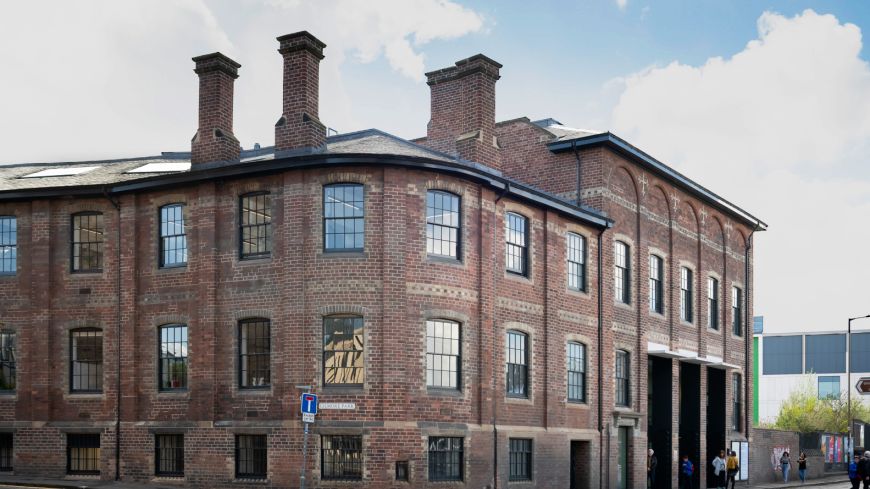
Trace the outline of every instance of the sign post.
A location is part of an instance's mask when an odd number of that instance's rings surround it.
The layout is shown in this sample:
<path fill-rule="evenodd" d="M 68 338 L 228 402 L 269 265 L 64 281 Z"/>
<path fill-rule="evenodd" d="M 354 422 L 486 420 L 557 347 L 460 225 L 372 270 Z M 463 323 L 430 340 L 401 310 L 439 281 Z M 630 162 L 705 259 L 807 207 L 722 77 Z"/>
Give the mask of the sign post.
<path fill-rule="evenodd" d="M 303 459 L 300 480 L 300 485 L 301 489 L 305 489 L 305 472 L 307 465 L 307 449 L 309 430 L 310 424 L 314 423 L 317 412 L 318 400 L 317 395 L 309 392 L 311 386 L 298 386 L 306 389 L 306 392 L 301 395 L 301 412 L 304 429 L 303 450 Z"/>

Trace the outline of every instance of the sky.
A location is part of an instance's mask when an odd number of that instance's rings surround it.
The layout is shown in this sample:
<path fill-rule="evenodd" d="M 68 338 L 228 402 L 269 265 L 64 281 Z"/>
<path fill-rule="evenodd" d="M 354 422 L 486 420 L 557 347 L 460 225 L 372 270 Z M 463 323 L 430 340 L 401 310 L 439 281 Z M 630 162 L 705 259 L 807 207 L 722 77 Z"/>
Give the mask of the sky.
<path fill-rule="evenodd" d="M 304 0 L 50 1 L 34 0 L 0 3 L 0 162 L 69 161 L 137 156 L 187 150 L 196 128 L 197 80 L 190 57 L 220 50 L 242 64 L 235 88 L 235 133 L 245 148 L 272 144 L 281 102 L 281 60 L 274 37 L 305 29 L 327 43 L 321 69 L 320 116 L 324 123 L 342 133 L 374 127 L 407 138 L 423 136 L 429 115 L 429 93 L 424 74 L 480 52 L 504 64 L 497 88 L 497 119 L 552 117 L 569 126 L 611 131 L 769 223 L 770 228 L 755 238 L 755 314 L 765 316 L 766 331 L 818 331 L 844 329 L 847 317 L 870 314 L 870 59 L 862 35 L 870 30 L 870 1 L 577 0 L 573 1 L 383 0 Z"/>

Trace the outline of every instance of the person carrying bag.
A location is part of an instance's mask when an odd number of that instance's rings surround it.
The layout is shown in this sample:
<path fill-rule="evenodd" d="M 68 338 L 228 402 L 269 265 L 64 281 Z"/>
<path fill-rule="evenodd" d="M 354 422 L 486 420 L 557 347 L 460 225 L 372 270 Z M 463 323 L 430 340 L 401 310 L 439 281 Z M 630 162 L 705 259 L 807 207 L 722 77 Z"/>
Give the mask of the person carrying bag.
<path fill-rule="evenodd" d="M 731 489 L 734 489 L 736 485 L 736 477 L 739 472 L 739 461 L 737 457 L 737 453 L 735 451 L 731 451 L 727 459 L 726 464 L 727 478 L 725 487 L 727 488 L 730 482 Z"/>

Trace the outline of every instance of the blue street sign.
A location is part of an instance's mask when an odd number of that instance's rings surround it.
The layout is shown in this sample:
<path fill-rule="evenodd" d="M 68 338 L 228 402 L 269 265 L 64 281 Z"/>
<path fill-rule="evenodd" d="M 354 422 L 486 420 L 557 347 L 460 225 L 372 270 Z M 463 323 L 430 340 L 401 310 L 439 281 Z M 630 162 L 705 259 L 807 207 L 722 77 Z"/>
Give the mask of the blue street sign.
<path fill-rule="evenodd" d="M 301 412 L 304 414 L 309 414 L 313 415 L 317 414 L 318 399 L 316 394 L 308 393 L 304 393 L 301 397 Z"/>

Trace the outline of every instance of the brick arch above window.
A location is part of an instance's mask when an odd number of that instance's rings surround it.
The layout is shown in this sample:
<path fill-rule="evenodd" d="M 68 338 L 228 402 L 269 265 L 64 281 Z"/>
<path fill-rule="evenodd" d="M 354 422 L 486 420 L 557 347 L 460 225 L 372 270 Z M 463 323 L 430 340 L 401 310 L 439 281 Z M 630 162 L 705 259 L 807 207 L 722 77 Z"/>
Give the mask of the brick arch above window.
<path fill-rule="evenodd" d="M 338 315 L 357 315 L 365 317 L 372 313 L 367 307 L 356 305 L 331 305 L 329 306 L 323 306 L 318 309 L 318 316 L 323 317 Z"/>
<path fill-rule="evenodd" d="M 238 310 L 233 312 L 233 319 L 236 321 L 250 319 L 261 319 L 270 320 L 273 316 L 273 312 L 269 309 L 244 309 L 242 310 Z"/>
<path fill-rule="evenodd" d="M 162 326 L 170 324 L 182 324 L 187 325 L 190 320 L 188 316 L 177 314 L 160 314 L 162 315 L 157 315 L 152 318 L 151 323 L 156 327 Z"/>
<path fill-rule="evenodd" d="M 457 311 L 445 309 L 428 309 L 423 311 L 422 315 L 424 320 L 432 320 L 441 319 L 453 321 L 463 324 L 467 324 L 470 320 L 470 316 L 466 314 Z"/>

